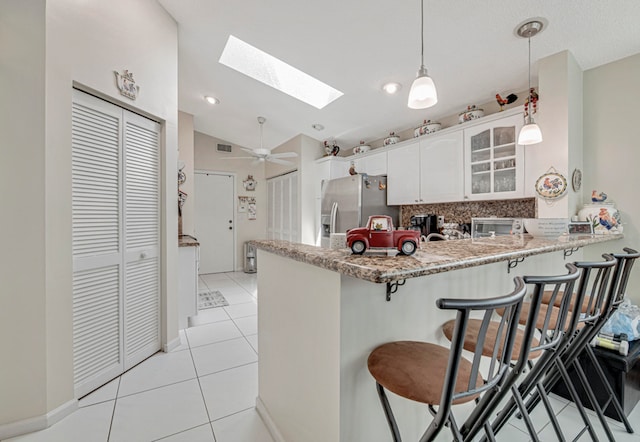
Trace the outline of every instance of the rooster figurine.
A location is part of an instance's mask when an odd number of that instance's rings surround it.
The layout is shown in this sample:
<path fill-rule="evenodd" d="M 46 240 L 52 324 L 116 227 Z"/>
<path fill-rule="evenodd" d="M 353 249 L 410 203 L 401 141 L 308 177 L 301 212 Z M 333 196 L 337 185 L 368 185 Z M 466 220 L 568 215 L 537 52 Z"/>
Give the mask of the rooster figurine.
<path fill-rule="evenodd" d="M 604 202 L 607 198 L 607 194 L 603 192 L 598 193 L 597 190 L 593 190 L 591 196 L 592 202 Z"/>
<path fill-rule="evenodd" d="M 514 94 L 510 94 L 505 97 L 507 98 L 503 98 L 499 95 L 501 94 L 496 94 L 496 100 L 500 107 L 500 111 L 503 111 L 503 107 L 508 104 L 510 104 L 516 101 L 518 97 Z"/>

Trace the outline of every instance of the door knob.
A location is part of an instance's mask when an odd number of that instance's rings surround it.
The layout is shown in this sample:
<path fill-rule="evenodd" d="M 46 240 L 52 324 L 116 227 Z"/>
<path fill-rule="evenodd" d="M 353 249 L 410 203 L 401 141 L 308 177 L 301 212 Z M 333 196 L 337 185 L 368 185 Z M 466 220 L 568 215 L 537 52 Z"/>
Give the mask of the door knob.
<path fill-rule="evenodd" d="M 144 259 L 148 257 L 146 256 L 148 256 L 146 252 L 141 252 L 140 255 L 140 259 Z"/>

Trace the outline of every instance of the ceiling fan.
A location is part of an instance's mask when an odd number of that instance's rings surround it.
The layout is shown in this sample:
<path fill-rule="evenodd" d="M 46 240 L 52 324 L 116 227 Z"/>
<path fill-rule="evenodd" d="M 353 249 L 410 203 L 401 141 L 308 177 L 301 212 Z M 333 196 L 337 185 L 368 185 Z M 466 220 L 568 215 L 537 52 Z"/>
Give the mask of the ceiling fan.
<path fill-rule="evenodd" d="M 258 117 L 257 119 L 260 126 L 260 148 L 256 149 L 252 149 L 241 147 L 242 150 L 250 154 L 252 156 L 221 158 L 224 159 L 232 160 L 243 159 L 254 159 L 253 165 L 266 161 L 282 165 L 292 165 L 295 163 L 282 158 L 291 158 L 299 156 L 296 152 L 287 152 L 271 154 L 271 150 L 263 147 L 263 125 L 266 120 L 264 117 Z"/>

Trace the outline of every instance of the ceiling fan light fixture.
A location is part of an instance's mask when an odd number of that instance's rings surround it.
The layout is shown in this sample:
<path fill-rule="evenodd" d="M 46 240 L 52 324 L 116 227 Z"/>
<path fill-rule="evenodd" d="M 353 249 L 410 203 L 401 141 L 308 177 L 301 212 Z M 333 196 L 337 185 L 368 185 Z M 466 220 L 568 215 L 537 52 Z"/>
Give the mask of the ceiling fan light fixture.
<path fill-rule="evenodd" d="M 417 78 L 413 82 L 409 94 L 407 106 L 412 109 L 424 109 L 433 106 L 438 102 L 437 93 L 434 82 L 428 74 L 427 70 L 424 64 L 424 0 L 421 0 L 421 64 L 417 74 Z"/>
<path fill-rule="evenodd" d="M 533 98 L 531 84 L 531 38 L 541 32 L 544 26 L 542 21 L 537 20 L 530 20 L 517 28 L 515 33 L 519 36 L 528 40 L 528 95 L 526 107 L 525 125 L 522 128 L 518 137 L 518 144 L 525 145 L 531 145 L 539 143 L 543 141 L 542 133 L 539 127 L 535 122 L 531 114 L 531 106 Z"/>

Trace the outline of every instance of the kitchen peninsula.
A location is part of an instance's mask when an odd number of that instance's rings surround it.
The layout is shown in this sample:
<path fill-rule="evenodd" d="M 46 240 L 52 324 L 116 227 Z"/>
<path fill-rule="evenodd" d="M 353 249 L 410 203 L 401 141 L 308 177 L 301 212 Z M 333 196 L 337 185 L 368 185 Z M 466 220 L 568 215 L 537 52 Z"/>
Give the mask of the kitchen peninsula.
<path fill-rule="evenodd" d="M 366 361 L 369 354 L 379 344 L 394 340 L 422 340 L 447 345 L 439 327 L 453 316 L 435 307 L 436 299 L 444 297 L 477 298 L 507 294 L 513 287 L 513 277 L 517 275 L 548 275 L 565 273 L 564 263 L 581 259 L 581 248 L 592 244 L 621 239 L 623 235 L 588 235 L 548 240 L 525 235 L 515 235 L 490 238 L 425 243 L 413 256 L 352 255 L 348 249 L 333 250 L 283 241 L 252 241 L 258 250 L 260 269 L 258 273 L 259 385 L 257 408 L 276 441 L 297 442 L 363 442 L 388 441 L 391 437 L 376 393 L 374 380 L 367 371 Z M 417 440 L 431 420 L 425 405 L 390 396 L 404 440 Z M 623 244 L 615 241 L 611 245 L 611 252 L 622 250 Z"/>

